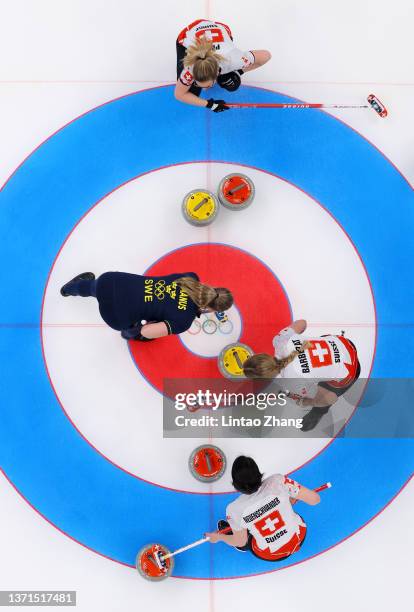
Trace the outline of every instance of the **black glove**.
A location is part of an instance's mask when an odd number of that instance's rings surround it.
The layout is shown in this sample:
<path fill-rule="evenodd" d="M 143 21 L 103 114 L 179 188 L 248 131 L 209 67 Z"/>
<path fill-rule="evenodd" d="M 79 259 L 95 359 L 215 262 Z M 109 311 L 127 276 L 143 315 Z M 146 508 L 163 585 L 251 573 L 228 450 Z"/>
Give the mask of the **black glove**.
<path fill-rule="evenodd" d="M 237 71 L 233 71 L 225 74 L 220 74 L 217 78 L 217 84 L 228 91 L 232 92 L 237 90 L 241 86 L 241 81 L 240 74 L 244 74 L 242 70 Z"/>
<path fill-rule="evenodd" d="M 154 340 L 151 338 L 147 338 L 141 335 L 141 330 L 143 326 L 141 323 L 136 323 L 131 327 L 121 331 L 121 335 L 124 339 L 129 340 L 133 340 L 140 341 L 144 342 Z"/>
<path fill-rule="evenodd" d="M 226 104 L 224 100 L 215 100 L 211 98 L 207 102 L 206 108 L 208 108 L 212 110 L 212 111 L 216 113 L 226 111 L 230 109 Z"/>

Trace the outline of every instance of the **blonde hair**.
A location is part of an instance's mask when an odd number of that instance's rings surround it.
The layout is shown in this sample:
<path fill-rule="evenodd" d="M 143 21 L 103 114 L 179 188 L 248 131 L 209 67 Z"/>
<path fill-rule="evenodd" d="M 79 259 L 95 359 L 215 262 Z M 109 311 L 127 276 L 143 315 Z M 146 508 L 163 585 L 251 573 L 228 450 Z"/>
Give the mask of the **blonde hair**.
<path fill-rule="evenodd" d="M 233 297 L 231 292 L 226 288 L 220 287 L 216 288 L 203 284 L 192 277 L 180 277 L 176 282 L 185 292 L 196 305 L 201 309 L 208 307 L 212 308 L 214 311 L 221 312 L 230 308 L 233 303 Z"/>
<path fill-rule="evenodd" d="M 206 40 L 204 36 L 194 40 L 194 41 L 187 49 L 185 58 L 184 59 L 184 66 L 187 67 L 191 66 L 194 77 L 196 81 L 201 82 L 215 80 L 219 73 L 219 62 L 224 59 L 220 54 L 216 53 L 213 46 L 213 42 Z"/>
<path fill-rule="evenodd" d="M 263 379 L 275 377 L 301 353 L 311 346 L 310 342 L 305 341 L 302 345 L 292 352 L 286 357 L 282 359 L 278 359 L 265 353 L 256 354 L 246 360 L 243 364 L 244 375 L 248 378 L 258 378 Z"/>

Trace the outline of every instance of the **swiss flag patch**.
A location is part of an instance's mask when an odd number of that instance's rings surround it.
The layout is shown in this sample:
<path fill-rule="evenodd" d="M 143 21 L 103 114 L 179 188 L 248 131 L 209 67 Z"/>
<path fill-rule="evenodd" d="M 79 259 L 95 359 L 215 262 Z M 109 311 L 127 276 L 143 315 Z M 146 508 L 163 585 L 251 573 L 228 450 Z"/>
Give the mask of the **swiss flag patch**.
<path fill-rule="evenodd" d="M 191 85 L 193 81 L 193 76 L 190 71 L 187 70 L 182 76 L 182 80 L 188 85 Z"/>

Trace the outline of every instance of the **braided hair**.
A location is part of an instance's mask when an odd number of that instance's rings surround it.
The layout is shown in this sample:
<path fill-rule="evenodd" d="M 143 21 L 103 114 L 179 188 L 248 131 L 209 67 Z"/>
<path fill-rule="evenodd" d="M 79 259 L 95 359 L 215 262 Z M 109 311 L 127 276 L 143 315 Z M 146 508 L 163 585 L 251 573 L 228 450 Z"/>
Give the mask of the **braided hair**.
<path fill-rule="evenodd" d="M 257 354 L 250 357 L 243 363 L 243 367 L 244 375 L 248 378 L 260 378 L 258 379 L 274 378 L 296 358 L 301 353 L 311 346 L 310 342 L 305 341 L 302 345 L 285 357 L 280 359 L 264 353 Z"/>
<path fill-rule="evenodd" d="M 233 297 L 231 292 L 226 288 L 221 287 L 215 288 L 200 282 L 194 278 L 189 276 L 178 278 L 176 282 L 178 286 L 180 286 L 190 298 L 200 309 L 211 308 L 217 312 L 221 312 L 230 308 L 233 304 Z"/>

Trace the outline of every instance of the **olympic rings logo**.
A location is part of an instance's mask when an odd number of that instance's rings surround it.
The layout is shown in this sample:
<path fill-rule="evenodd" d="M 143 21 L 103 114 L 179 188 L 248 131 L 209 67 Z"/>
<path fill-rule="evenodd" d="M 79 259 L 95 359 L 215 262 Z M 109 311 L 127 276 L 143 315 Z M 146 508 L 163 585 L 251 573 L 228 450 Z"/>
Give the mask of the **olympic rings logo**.
<path fill-rule="evenodd" d="M 156 298 L 160 301 L 164 299 L 165 295 L 166 288 L 165 287 L 165 280 L 161 279 L 155 283 L 154 288 L 154 294 Z"/>
<path fill-rule="evenodd" d="M 207 314 L 202 314 L 205 318 L 202 323 L 195 319 L 190 328 L 186 331 L 191 335 L 198 335 L 202 331 L 207 335 L 211 335 L 216 333 L 218 331 L 222 334 L 227 335 L 232 333 L 234 326 L 230 319 L 226 315 L 226 320 L 223 321 L 219 319 L 217 322 L 214 318 L 210 318 Z"/>

